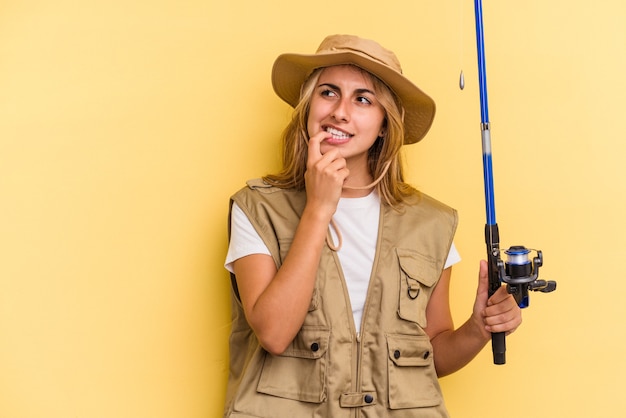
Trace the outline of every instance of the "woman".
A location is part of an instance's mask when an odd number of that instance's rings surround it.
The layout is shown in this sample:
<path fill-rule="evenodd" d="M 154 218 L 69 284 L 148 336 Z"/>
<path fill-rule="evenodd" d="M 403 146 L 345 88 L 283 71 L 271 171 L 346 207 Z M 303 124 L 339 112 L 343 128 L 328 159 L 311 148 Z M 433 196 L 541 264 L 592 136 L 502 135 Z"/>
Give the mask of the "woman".
<path fill-rule="evenodd" d="M 229 253 L 226 261 L 233 283 L 230 375 L 224 417 L 448 417 L 437 379 L 464 367 L 489 341 L 491 332 L 513 332 L 521 322 L 521 311 L 504 287 L 487 300 L 487 263 L 480 264 L 478 289 L 471 318 L 456 330 L 449 309 L 450 266 L 460 260 L 452 242 L 457 222 L 456 211 L 404 184 L 400 155 L 401 145 L 419 142 L 430 128 L 436 109 L 433 100 L 403 76 L 396 56 L 375 42 L 353 36 L 335 35 L 327 37 L 314 55 L 283 54 L 274 63 L 272 78 L 275 93 L 295 108 L 292 120 L 284 132 L 283 171 L 252 182 L 232 197 Z"/>

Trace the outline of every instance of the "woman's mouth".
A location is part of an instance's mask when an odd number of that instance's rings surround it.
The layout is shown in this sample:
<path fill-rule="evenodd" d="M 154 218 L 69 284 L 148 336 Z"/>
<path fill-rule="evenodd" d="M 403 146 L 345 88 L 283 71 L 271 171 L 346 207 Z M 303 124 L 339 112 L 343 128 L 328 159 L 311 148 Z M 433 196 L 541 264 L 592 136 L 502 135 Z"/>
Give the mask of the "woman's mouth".
<path fill-rule="evenodd" d="M 331 138 L 327 139 L 326 142 L 333 144 L 343 143 L 348 141 L 353 135 L 332 127 L 326 127 L 325 130 L 327 133 L 331 134 Z"/>

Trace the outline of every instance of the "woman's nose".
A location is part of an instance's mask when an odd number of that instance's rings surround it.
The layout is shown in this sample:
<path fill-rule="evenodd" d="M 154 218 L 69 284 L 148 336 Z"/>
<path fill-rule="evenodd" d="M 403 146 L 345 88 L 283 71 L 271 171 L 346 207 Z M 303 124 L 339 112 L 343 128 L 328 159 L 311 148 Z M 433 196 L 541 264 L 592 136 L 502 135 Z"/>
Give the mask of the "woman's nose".
<path fill-rule="evenodd" d="M 349 114 L 350 116 L 349 107 L 350 106 L 349 101 L 342 98 L 342 99 L 338 100 L 334 109 L 331 115 L 335 120 L 345 122 L 349 121 Z"/>

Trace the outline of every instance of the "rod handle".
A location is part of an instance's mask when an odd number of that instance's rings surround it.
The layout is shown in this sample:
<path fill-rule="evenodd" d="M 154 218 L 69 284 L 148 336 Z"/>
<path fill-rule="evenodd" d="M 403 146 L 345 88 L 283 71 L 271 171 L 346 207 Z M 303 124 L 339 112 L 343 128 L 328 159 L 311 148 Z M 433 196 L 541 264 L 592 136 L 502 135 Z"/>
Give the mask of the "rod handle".
<path fill-rule="evenodd" d="M 501 287 L 501 280 L 499 275 L 498 262 L 500 260 L 499 237 L 499 229 L 497 223 L 491 224 L 485 224 L 485 239 L 487 250 L 488 276 L 489 280 L 488 295 L 490 297 Z M 498 333 L 492 333 L 492 342 L 493 360 L 494 364 L 499 365 L 505 364 L 506 360 L 505 355 L 506 350 L 505 333 L 500 332 Z"/>
<path fill-rule="evenodd" d="M 492 333 L 492 344 L 493 360 L 494 364 L 498 365 L 502 365 L 506 363 L 506 351 L 505 332 L 499 332 L 497 333 Z"/>

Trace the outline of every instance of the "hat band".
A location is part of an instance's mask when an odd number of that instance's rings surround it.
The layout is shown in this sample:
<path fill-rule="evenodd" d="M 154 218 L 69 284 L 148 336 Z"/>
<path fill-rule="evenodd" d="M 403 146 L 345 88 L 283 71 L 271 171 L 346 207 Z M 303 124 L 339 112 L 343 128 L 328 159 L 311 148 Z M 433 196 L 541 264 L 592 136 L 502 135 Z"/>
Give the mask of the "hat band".
<path fill-rule="evenodd" d="M 331 53 L 338 53 L 347 52 L 356 53 L 360 55 L 363 55 L 367 57 L 371 60 L 381 64 L 401 74 L 402 74 L 402 69 L 398 66 L 392 65 L 385 61 L 375 56 L 369 54 L 363 50 L 346 47 L 339 48 L 333 47 L 329 50 L 325 50 Z M 318 53 L 324 53 L 323 49 L 322 51 L 318 51 Z"/>

